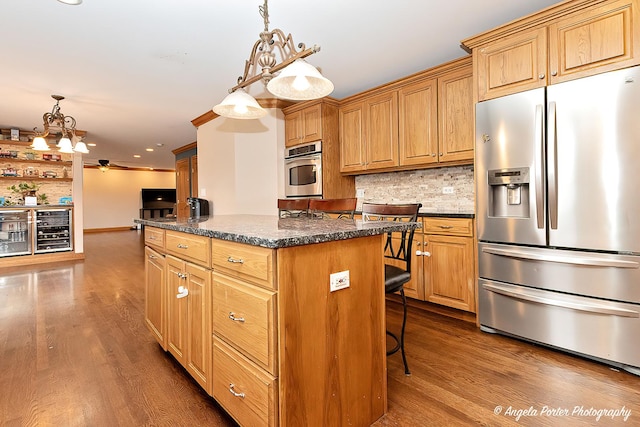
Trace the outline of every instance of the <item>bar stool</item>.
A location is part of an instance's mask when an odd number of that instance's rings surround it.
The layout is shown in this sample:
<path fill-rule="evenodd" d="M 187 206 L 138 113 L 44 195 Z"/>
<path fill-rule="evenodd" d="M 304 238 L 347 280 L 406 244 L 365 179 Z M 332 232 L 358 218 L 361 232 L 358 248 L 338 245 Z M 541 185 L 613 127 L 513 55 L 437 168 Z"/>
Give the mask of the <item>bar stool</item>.
<path fill-rule="evenodd" d="M 387 329 L 386 333 L 396 341 L 395 347 L 387 351 L 387 355 L 395 354 L 400 349 L 402 356 L 406 375 L 410 375 L 405 353 L 404 338 L 407 315 L 407 304 L 403 285 L 411 280 L 411 270 L 412 246 L 415 228 L 412 229 L 394 233 L 388 233 L 384 249 L 385 265 L 385 294 L 399 292 L 402 299 L 403 309 L 403 320 L 399 337 Z M 416 222 L 421 204 L 380 204 L 362 203 L 362 214 L 363 222 L 372 221 L 405 221 Z"/>
<path fill-rule="evenodd" d="M 357 202 L 357 198 L 338 198 L 336 199 L 310 199 L 309 206 L 309 210 L 311 218 L 340 218 L 353 219 Z"/>
<path fill-rule="evenodd" d="M 306 217 L 308 213 L 309 205 L 309 201 L 308 197 L 303 199 L 278 199 L 277 204 L 280 218 L 291 217 Z"/>

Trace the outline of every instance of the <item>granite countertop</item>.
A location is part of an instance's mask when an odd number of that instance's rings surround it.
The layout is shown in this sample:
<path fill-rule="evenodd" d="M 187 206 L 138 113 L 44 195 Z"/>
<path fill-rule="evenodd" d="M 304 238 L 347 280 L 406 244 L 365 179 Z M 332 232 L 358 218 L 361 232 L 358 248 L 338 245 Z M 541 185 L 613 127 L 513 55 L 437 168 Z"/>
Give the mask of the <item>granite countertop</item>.
<path fill-rule="evenodd" d="M 251 215 L 219 215 L 202 218 L 198 220 L 178 219 L 134 219 L 135 223 L 166 229 L 269 248 L 280 248 L 326 242 L 382 234 L 391 231 L 399 231 L 422 226 L 418 223 L 406 223 L 388 221 L 376 222 L 364 222 L 360 220 L 350 219 L 281 218 L 277 216 Z"/>
<path fill-rule="evenodd" d="M 472 219 L 476 217 L 474 212 L 461 211 L 457 212 L 451 212 L 429 211 L 419 211 L 419 217 L 436 217 L 459 218 L 468 218 Z"/>

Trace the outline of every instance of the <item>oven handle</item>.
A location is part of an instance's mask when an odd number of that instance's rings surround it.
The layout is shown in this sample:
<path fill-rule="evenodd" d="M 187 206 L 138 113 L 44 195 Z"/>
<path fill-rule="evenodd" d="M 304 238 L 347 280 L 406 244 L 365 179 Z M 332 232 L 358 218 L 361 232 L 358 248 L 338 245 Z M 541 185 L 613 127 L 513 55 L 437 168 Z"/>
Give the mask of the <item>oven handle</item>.
<path fill-rule="evenodd" d="M 285 160 L 285 164 L 289 165 L 289 164 L 300 161 L 306 161 L 310 160 L 314 161 L 321 160 L 321 153 L 316 154 L 300 156 L 298 157 L 286 158 Z"/>

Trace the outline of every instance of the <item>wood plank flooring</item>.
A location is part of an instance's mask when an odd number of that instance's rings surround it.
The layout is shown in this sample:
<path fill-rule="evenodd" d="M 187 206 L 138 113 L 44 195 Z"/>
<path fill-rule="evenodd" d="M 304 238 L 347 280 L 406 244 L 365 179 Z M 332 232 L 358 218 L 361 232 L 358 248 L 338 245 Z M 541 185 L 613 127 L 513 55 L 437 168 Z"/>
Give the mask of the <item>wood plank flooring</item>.
<path fill-rule="evenodd" d="M 154 340 L 144 325 L 143 242 L 139 231 L 85 234 L 85 261 L 0 269 L 0 426 L 234 426 L 234 422 L 221 409 Z M 485 425 L 640 425 L 640 378 L 585 359 L 513 339 L 481 332 L 472 324 L 412 308 L 409 313 L 406 342 L 408 361 L 413 376 L 405 377 L 399 352 L 388 359 L 388 414 L 374 426 Z M 389 328 L 398 327 L 401 319 L 400 306 L 390 301 L 387 308 Z M 625 424 L 623 413 L 614 418 L 602 411 L 630 410 Z M 494 413 L 499 405 L 502 409 L 500 414 Z"/>

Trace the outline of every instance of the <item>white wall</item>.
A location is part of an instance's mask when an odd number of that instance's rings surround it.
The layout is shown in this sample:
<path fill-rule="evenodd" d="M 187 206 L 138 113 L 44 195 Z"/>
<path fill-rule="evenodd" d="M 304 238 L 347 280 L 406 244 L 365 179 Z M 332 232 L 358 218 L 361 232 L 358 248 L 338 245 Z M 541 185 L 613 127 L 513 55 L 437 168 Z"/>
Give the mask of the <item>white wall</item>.
<path fill-rule="evenodd" d="M 98 169 L 83 169 L 83 187 L 84 229 L 96 229 L 134 226 L 133 219 L 139 217 L 139 210 L 142 206 L 141 193 L 141 188 L 176 188 L 175 172 L 143 171 L 117 170 L 113 169 L 103 172 Z"/>
<path fill-rule="evenodd" d="M 268 116 L 257 120 L 241 120 L 219 117 L 199 127 L 197 132 L 198 150 L 198 173 L 199 197 L 209 200 L 210 207 L 215 215 L 241 214 L 255 214 L 272 215 L 277 214 L 277 199 L 284 196 L 284 116 L 280 109 L 268 109 Z"/>

